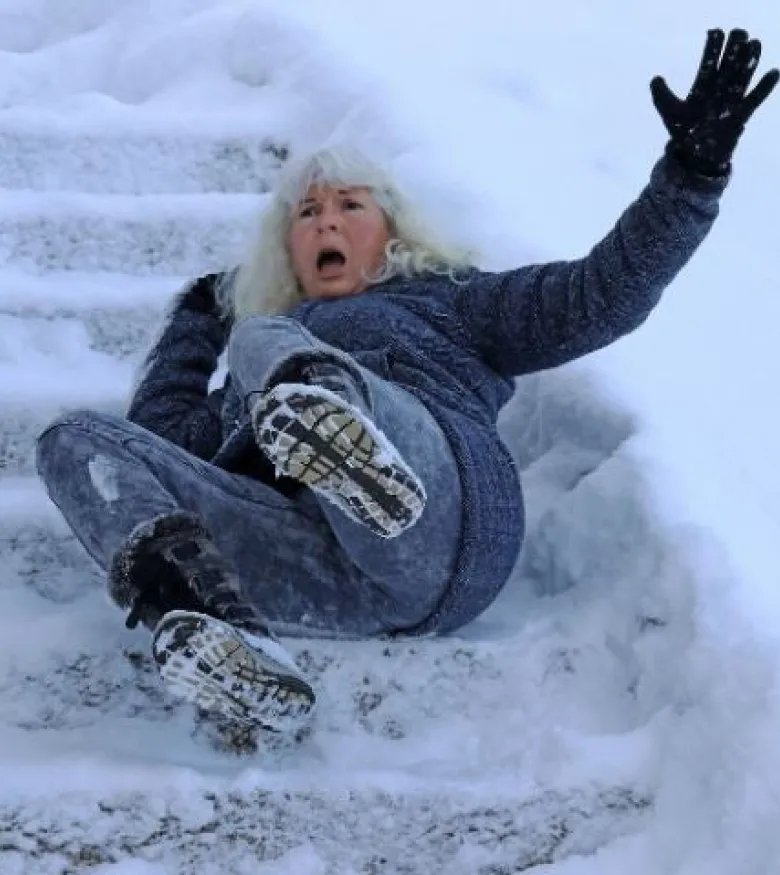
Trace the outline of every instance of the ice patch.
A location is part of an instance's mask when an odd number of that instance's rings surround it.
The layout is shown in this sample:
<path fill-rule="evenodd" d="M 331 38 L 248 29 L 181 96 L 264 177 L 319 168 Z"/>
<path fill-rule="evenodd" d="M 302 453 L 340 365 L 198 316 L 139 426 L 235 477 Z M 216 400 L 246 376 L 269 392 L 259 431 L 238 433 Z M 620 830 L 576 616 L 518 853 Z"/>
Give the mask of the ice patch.
<path fill-rule="evenodd" d="M 103 500 L 109 504 L 119 500 L 118 473 L 114 462 L 101 454 L 89 460 L 88 468 L 92 484 Z"/>

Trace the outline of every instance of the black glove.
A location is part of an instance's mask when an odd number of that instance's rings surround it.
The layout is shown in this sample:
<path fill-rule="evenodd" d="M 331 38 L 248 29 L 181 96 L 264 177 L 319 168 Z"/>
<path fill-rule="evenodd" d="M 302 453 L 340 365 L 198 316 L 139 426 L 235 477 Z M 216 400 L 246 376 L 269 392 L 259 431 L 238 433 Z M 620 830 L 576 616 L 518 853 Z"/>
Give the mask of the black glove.
<path fill-rule="evenodd" d="M 177 297 L 177 304 L 179 308 L 210 315 L 216 314 L 217 308 L 215 290 L 218 275 L 210 274 L 198 278 L 188 284 Z"/>
<path fill-rule="evenodd" d="M 224 279 L 224 274 L 209 274 L 199 278 L 188 284 L 178 296 L 175 302 L 175 308 L 203 314 L 213 316 L 225 325 L 230 321 L 219 295 L 219 288 Z"/>
<path fill-rule="evenodd" d="M 668 148 L 688 170 L 710 177 L 722 176 L 729 172 L 733 153 L 747 121 L 772 92 L 780 78 L 780 71 L 772 69 L 763 76 L 751 93 L 746 93 L 761 56 L 761 44 L 757 39 L 749 40 L 745 30 L 736 29 L 731 31 L 721 60 L 725 35 L 721 29 L 709 30 L 700 66 L 690 93 L 685 100 L 680 100 L 670 89 L 662 77 L 655 77 L 650 84 L 652 99 L 671 137 Z"/>

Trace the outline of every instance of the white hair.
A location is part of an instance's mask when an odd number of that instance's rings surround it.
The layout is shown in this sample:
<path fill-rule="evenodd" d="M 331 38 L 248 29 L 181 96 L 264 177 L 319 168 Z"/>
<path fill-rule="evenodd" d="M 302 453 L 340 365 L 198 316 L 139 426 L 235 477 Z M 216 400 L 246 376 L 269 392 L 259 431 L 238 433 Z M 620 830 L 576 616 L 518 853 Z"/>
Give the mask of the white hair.
<path fill-rule="evenodd" d="M 358 151 L 344 147 L 331 147 L 318 150 L 304 158 L 289 162 L 282 170 L 268 208 L 262 214 L 258 231 L 248 254 L 225 291 L 231 300 L 222 302 L 236 321 L 248 315 L 284 313 L 304 300 L 304 295 L 290 261 L 287 238 L 293 212 L 312 185 L 366 187 L 387 218 L 391 238 L 386 247 L 384 263 L 377 274 L 365 280 L 371 284 L 380 283 L 396 275 L 409 277 L 427 272 L 447 276 L 457 282 L 456 271 L 469 269 L 474 264 L 474 254 L 438 239 L 425 224 L 388 174 Z"/>

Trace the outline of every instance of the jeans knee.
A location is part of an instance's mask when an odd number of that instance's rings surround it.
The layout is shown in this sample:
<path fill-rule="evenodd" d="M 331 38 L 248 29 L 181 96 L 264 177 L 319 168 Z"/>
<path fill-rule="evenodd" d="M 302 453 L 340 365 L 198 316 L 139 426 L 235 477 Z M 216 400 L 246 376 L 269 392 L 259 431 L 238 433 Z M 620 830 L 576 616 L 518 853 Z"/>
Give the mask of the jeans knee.
<path fill-rule="evenodd" d="M 303 326 L 294 319 L 289 317 L 273 315 L 252 315 L 243 318 L 232 328 L 228 341 L 228 356 L 229 360 L 244 349 L 257 350 L 259 345 L 266 347 L 274 340 L 285 338 L 293 339 L 299 343 L 302 339 L 307 345 L 311 343 L 311 336 Z"/>
<path fill-rule="evenodd" d="M 43 475 L 47 461 L 53 453 L 60 456 L 72 442 L 74 431 L 83 435 L 98 434 L 105 437 L 127 425 L 126 421 L 119 416 L 89 409 L 74 409 L 60 414 L 43 429 L 36 439 L 36 466 L 39 473 Z"/>
<path fill-rule="evenodd" d="M 121 417 L 111 414 L 86 408 L 80 408 L 61 412 L 41 431 L 37 438 L 38 442 L 52 435 L 62 429 L 79 429 L 85 431 L 92 431 L 98 429 L 103 429 L 107 426 L 111 427 L 120 422 L 126 422 Z"/>

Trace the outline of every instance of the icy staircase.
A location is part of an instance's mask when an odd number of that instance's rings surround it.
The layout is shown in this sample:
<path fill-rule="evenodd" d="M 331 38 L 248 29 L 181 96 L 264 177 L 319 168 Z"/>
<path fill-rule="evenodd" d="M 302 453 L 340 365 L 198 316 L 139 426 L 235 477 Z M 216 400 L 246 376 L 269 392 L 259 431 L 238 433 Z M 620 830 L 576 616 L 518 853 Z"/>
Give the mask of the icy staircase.
<path fill-rule="evenodd" d="M 148 659 L 144 633 L 128 632 L 103 593 L 103 582 L 46 497 L 34 473 L 34 437 L 59 411 L 77 406 L 122 411 L 132 373 L 169 298 L 185 278 L 225 265 L 240 249 L 285 148 L 272 139 L 220 138 L 135 126 L 90 129 L 37 121 L 18 112 L 0 120 L 0 769 L 0 872 L 69 873 L 134 857 L 164 863 L 166 873 L 262 871 L 250 862 L 286 858 L 292 872 L 317 873 L 517 872 L 579 852 L 589 853 L 646 817 L 647 795 L 619 775 L 566 773 L 568 740 L 557 732 L 560 704 L 577 698 L 576 663 L 589 660 L 587 652 L 543 620 L 514 638 L 417 642 L 411 644 L 290 642 L 291 649 L 322 691 L 321 717 L 312 737 L 298 745 L 264 741 L 248 757 L 221 750 L 187 709 L 165 699 Z M 539 476 L 553 491 L 574 487 L 624 436 L 621 425 L 607 440 Z M 630 731 L 640 716 L 615 712 L 612 728 Z M 625 677 L 601 677 L 599 683 L 624 693 Z M 549 533 L 550 515 L 538 525 Z"/>

